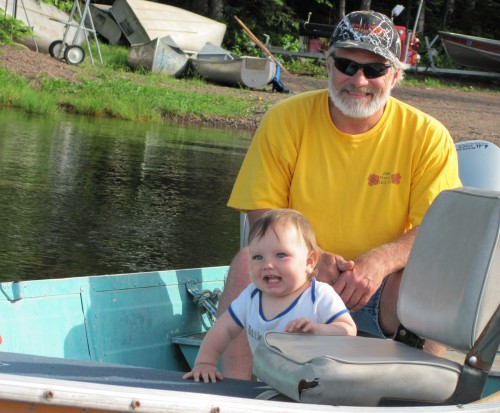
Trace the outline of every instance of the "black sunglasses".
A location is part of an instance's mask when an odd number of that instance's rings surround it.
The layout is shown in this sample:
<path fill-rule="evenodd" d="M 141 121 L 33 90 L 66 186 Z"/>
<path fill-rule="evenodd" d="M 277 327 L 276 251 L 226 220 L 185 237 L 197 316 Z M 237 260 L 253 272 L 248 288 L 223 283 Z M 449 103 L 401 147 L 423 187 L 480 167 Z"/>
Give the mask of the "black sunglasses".
<path fill-rule="evenodd" d="M 377 63 L 373 63 L 361 64 L 356 62 L 349 59 L 338 57 L 332 55 L 334 62 L 335 67 L 342 73 L 349 76 L 353 76 L 361 69 L 367 79 L 374 79 L 385 75 L 392 66 L 391 64 Z"/>

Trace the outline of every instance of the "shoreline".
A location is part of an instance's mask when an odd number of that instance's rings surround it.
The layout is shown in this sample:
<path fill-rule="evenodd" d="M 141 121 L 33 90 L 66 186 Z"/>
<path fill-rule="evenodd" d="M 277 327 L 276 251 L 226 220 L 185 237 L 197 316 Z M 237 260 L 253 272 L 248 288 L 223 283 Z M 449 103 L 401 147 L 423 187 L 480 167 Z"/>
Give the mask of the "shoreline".
<path fill-rule="evenodd" d="M 105 85 L 112 81 L 115 88 L 123 84 L 136 86 L 133 92 L 149 87 L 150 91 L 142 103 L 148 104 L 148 98 L 170 94 L 176 94 L 173 98 L 165 99 L 164 107 L 154 109 L 155 113 L 148 113 L 147 107 L 142 114 L 137 112 L 143 107 L 132 99 L 124 104 L 129 113 L 123 115 L 112 107 L 98 108 L 92 112 L 93 107 L 86 113 L 80 113 L 73 102 L 78 97 L 75 92 L 66 94 L 62 103 L 58 92 L 54 93 L 54 111 L 73 113 L 85 116 L 108 117 L 136 121 L 168 121 L 183 125 L 201 126 L 228 129 L 244 129 L 251 132 L 256 129 L 263 115 L 274 103 L 287 98 L 290 94 L 272 92 L 271 86 L 256 90 L 243 89 L 206 83 L 200 79 L 176 79 L 171 77 L 108 69 L 89 65 L 73 66 L 52 58 L 46 54 L 37 53 L 26 48 L 11 45 L 0 47 L 0 68 L 24 80 L 24 85 L 10 84 L 14 97 L 18 89 L 24 88 L 26 94 L 36 96 L 47 84 L 53 88 L 61 85 L 61 96 L 65 87 L 75 87 L 86 82 L 98 81 Z M 500 133 L 497 128 L 500 115 L 500 92 L 475 90 L 473 84 L 466 90 L 453 87 L 433 86 L 431 82 L 416 86 L 404 84 L 394 89 L 393 96 L 422 110 L 442 122 L 449 129 L 454 141 L 482 139 L 494 142 L 500 146 Z M 282 72 L 281 80 L 291 91 L 298 92 L 302 89 L 294 82 L 295 77 L 308 91 L 327 87 L 327 78 L 314 78 L 295 75 L 291 78 Z M 5 96 L 0 103 L 5 107 L 24 110 L 10 103 Z M 103 101 L 102 96 L 92 97 L 98 101 Z M 179 99 L 168 106 L 170 100 Z M 126 90 L 122 96 L 128 97 Z M 122 103 L 117 99 L 115 105 Z M 0 96 L 6 92 L 0 90 Z"/>

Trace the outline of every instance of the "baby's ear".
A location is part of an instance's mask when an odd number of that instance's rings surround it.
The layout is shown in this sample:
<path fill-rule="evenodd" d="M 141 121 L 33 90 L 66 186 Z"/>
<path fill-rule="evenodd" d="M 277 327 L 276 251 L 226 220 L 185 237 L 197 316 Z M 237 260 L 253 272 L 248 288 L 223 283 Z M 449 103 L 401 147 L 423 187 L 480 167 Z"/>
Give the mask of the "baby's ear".
<path fill-rule="evenodd" d="M 319 255 L 318 252 L 314 251 L 310 251 L 307 260 L 307 270 L 310 274 L 314 273 L 314 270 L 317 264 L 319 259 Z"/>

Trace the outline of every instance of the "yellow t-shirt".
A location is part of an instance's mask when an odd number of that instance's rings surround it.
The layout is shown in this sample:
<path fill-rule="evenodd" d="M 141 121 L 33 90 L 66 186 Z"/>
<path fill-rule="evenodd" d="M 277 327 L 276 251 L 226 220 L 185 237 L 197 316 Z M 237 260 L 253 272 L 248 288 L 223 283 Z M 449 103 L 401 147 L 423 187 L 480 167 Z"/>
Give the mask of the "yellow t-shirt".
<path fill-rule="evenodd" d="M 264 117 L 253 139 L 236 180 L 228 205 L 242 211 L 269 208 L 293 208 L 303 213 L 311 223 L 321 248 L 340 255 L 347 259 L 353 259 L 373 248 L 395 240 L 413 226 L 419 225 L 427 209 L 440 191 L 460 186 L 455 146 L 446 128 L 435 119 L 412 107 L 391 97 L 386 106 L 383 116 L 373 129 L 360 135 L 347 135 L 338 130 L 331 120 L 328 107 L 328 90 L 322 90 L 300 94 L 276 104 Z"/>

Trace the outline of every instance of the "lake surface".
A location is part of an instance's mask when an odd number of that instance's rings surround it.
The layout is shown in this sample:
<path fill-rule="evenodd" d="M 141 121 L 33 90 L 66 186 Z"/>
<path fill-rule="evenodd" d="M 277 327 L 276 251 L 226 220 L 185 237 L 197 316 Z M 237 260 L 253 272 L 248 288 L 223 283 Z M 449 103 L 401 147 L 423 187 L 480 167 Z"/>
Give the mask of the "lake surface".
<path fill-rule="evenodd" d="M 173 126 L 67 116 L 41 117 L 0 110 L 0 281 L 66 277 L 227 265 L 239 248 L 239 214 L 226 206 L 233 183 L 251 139 L 249 132 Z"/>

